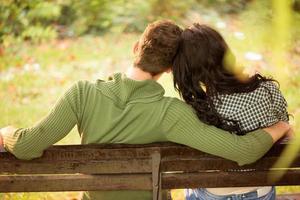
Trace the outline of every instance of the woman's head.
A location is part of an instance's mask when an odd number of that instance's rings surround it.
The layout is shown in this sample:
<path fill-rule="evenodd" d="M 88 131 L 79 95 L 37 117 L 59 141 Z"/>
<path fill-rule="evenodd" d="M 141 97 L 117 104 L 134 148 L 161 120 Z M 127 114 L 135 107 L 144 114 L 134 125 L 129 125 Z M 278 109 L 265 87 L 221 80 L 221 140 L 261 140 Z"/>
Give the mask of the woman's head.
<path fill-rule="evenodd" d="M 226 93 L 230 86 L 234 79 L 238 80 L 233 73 L 231 69 L 235 66 L 235 59 L 228 46 L 221 35 L 218 32 L 206 25 L 195 24 L 184 30 L 181 36 L 181 40 L 178 51 L 173 64 L 174 78 L 174 84 L 180 87 L 180 82 L 183 76 L 198 85 L 203 84 L 206 88 L 208 93 L 216 93 L 214 92 Z M 228 84 L 225 88 L 224 84 Z"/>
<path fill-rule="evenodd" d="M 239 128 L 237 122 L 230 121 L 230 127 L 223 122 L 227 119 L 222 119 L 216 111 L 213 104 L 212 98 L 218 94 L 228 94 L 246 92 L 250 92 L 256 89 L 262 81 L 268 80 L 258 74 L 246 80 L 240 80 L 237 75 L 235 75 L 232 69 L 235 67 L 235 59 L 228 46 L 222 36 L 215 30 L 206 25 L 194 24 L 182 32 L 178 50 L 173 63 L 174 86 L 179 92 L 185 101 L 195 109 L 200 120 L 208 124 L 216 126 L 232 132 L 239 132 Z"/>

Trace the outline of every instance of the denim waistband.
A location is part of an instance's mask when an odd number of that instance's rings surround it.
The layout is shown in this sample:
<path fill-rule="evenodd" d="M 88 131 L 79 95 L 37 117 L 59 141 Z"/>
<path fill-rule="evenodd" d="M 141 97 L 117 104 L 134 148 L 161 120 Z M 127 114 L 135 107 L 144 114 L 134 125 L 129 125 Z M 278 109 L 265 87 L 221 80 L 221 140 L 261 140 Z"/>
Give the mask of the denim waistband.
<path fill-rule="evenodd" d="M 204 188 L 200 188 L 195 190 L 189 189 L 185 191 L 186 193 L 186 199 L 189 200 L 244 200 L 263 199 L 261 198 L 265 199 L 263 195 L 263 197 L 258 197 L 258 195 L 257 191 L 253 191 L 241 194 L 223 195 L 216 195 L 209 192 Z M 273 186 L 272 189 L 269 193 L 265 195 L 266 199 L 272 199 L 275 194 L 275 190 Z M 271 197 L 269 198 L 267 197 L 268 194 Z"/>

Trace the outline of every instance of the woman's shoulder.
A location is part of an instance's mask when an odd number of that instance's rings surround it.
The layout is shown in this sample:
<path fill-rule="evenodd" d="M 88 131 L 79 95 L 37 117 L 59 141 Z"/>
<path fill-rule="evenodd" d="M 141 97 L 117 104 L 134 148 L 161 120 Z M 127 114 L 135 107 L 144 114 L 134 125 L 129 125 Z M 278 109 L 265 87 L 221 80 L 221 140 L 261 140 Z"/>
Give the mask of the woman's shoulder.
<path fill-rule="evenodd" d="M 260 101 L 267 99 L 271 99 L 275 96 L 281 95 L 281 93 L 279 89 L 279 85 L 276 82 L 272 81 L 262 81 L 259 86 L 254 90 L 248 94 L 246 93 L 243 95 L 249 96 L 249 97 L 253 102 Z"/>
<path fill-rule="evenodd" d="M 274 106 L 287 106 L 287 103 L 279 87 L 279 84 L 273 81 L 266 81 L 262 83 L 260 87 L 260 88 L 269 94 L 265 95 L 268 96 L 270 99 L 271 97 L 272 104 L 274 104 Z"/>
<path fill-rule="evenodd" d="M 213 98 L 218 105 L 218 100 L 234 103 L 241 104 L 246 104 L 248 105 L 261 100 L 263 99 L 270 98 L 270 96 L 275 96 L 273 95 L 279 94 L 281 95 L 278 84 L 277 84 L 273 81 L 265 81 L 261 83 L 260 83 L 258 87 L 254 90 L 250 92 L 244 93 L 223 94 L 219 94 L 215 97 Z"/>
<path fill-rule="evenodd" d="M 260 127 L 265 127 L 274 123 L 279 120 L 278 114 L 276 110 L 283 110 L 287 108 L 287 104 L 281 92 L 277 83 L 273 81 L 263 81 L 257 88 L 251 92 L 247 93 L 238 93 L 229 95 L 225 95 L 221 96 L 219 105 L 218 103 L 216 107 L 217 111 L 222 114 L 228 118 L 233 119 L 239 121 L 242 130 L 251 130 Z"/>
<path fill-rule="evenodd" d="M 267 81 L 261 83 L 256 89 L 250 92 L 246 93 L 221 94 L 214 98 L 213 102 L 216 109 L 218 113 L 227 118 L 233 118 L 238 119 L 242 114 L 243 116 L 253 114 L 250 110 L 254 110 L 258 113 L 268 112 L 274 102 L 273 99 L 279 99 L 280 92 L 277 85 L 271 81 Z"/>
<path fill-rule="evenodd" d="M 278 83 L 274 81 L 265 81 L 261 83 L 259 87 L 259 88 L 266 89 L 271 92 L 276 93 L 274 92 L 278 92 L 280 91 L 279 88 L 279 83 Z"/>

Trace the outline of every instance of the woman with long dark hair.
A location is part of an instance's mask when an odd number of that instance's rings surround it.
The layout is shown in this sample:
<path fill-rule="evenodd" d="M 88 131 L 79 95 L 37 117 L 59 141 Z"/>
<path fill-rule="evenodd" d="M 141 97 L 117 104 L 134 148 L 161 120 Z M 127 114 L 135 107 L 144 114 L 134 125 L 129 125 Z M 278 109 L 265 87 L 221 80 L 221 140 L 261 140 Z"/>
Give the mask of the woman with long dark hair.
<path fill-rule="evenodd" d="M 173 65 L 174 87 L 177 89 L 184 100 L 193 107 L 199 119 L 207 124 L 226 130 L 234 134 L 242 135 L 252 130 L 270 126 L 279 121 L 288 121 L 287 104 L 278 87 L 275 80 L 256 74 L 250 77 L 241 79 L 238 74 L 234 74 L 235 61 L 234 56 L 226 43 L 220 34 L 215 30 L 206 25 L 195 24 L 183 31 L 178 51 L 175 57 Z M 210 188 L 188 189 L 185 191 L 187 200 L 212 199 L 275 199 L 275 191 L 274 187 L 249 187 L 247 188 Z"/>

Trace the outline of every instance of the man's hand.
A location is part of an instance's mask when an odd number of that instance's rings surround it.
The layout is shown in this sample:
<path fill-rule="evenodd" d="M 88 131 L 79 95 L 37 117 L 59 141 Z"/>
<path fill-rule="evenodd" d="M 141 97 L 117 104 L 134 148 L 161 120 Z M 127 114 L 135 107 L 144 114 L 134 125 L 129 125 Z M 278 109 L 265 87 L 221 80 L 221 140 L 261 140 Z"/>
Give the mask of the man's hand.
<path fill-rule="evenodd" d="M 10 134 L 16 131 L 16 128 L 12 126 L 9 126 L 5 127 L 1 129 L 0 130 L 0 152 L 3 151 L 4 151 L 3 137 L 2 136 L 6 134 Z"/>
<path fill-rule="evenodd" d="M 284 136 L 284 135 L 291 136 L 293 133 L 291 129 L 291 126 L 286 122 L 280 121 L 275 124 L 269 127 L 262 129 L 265 131 L 270 134 L 273 139 L 273 141 L 274 143 Z"/>

